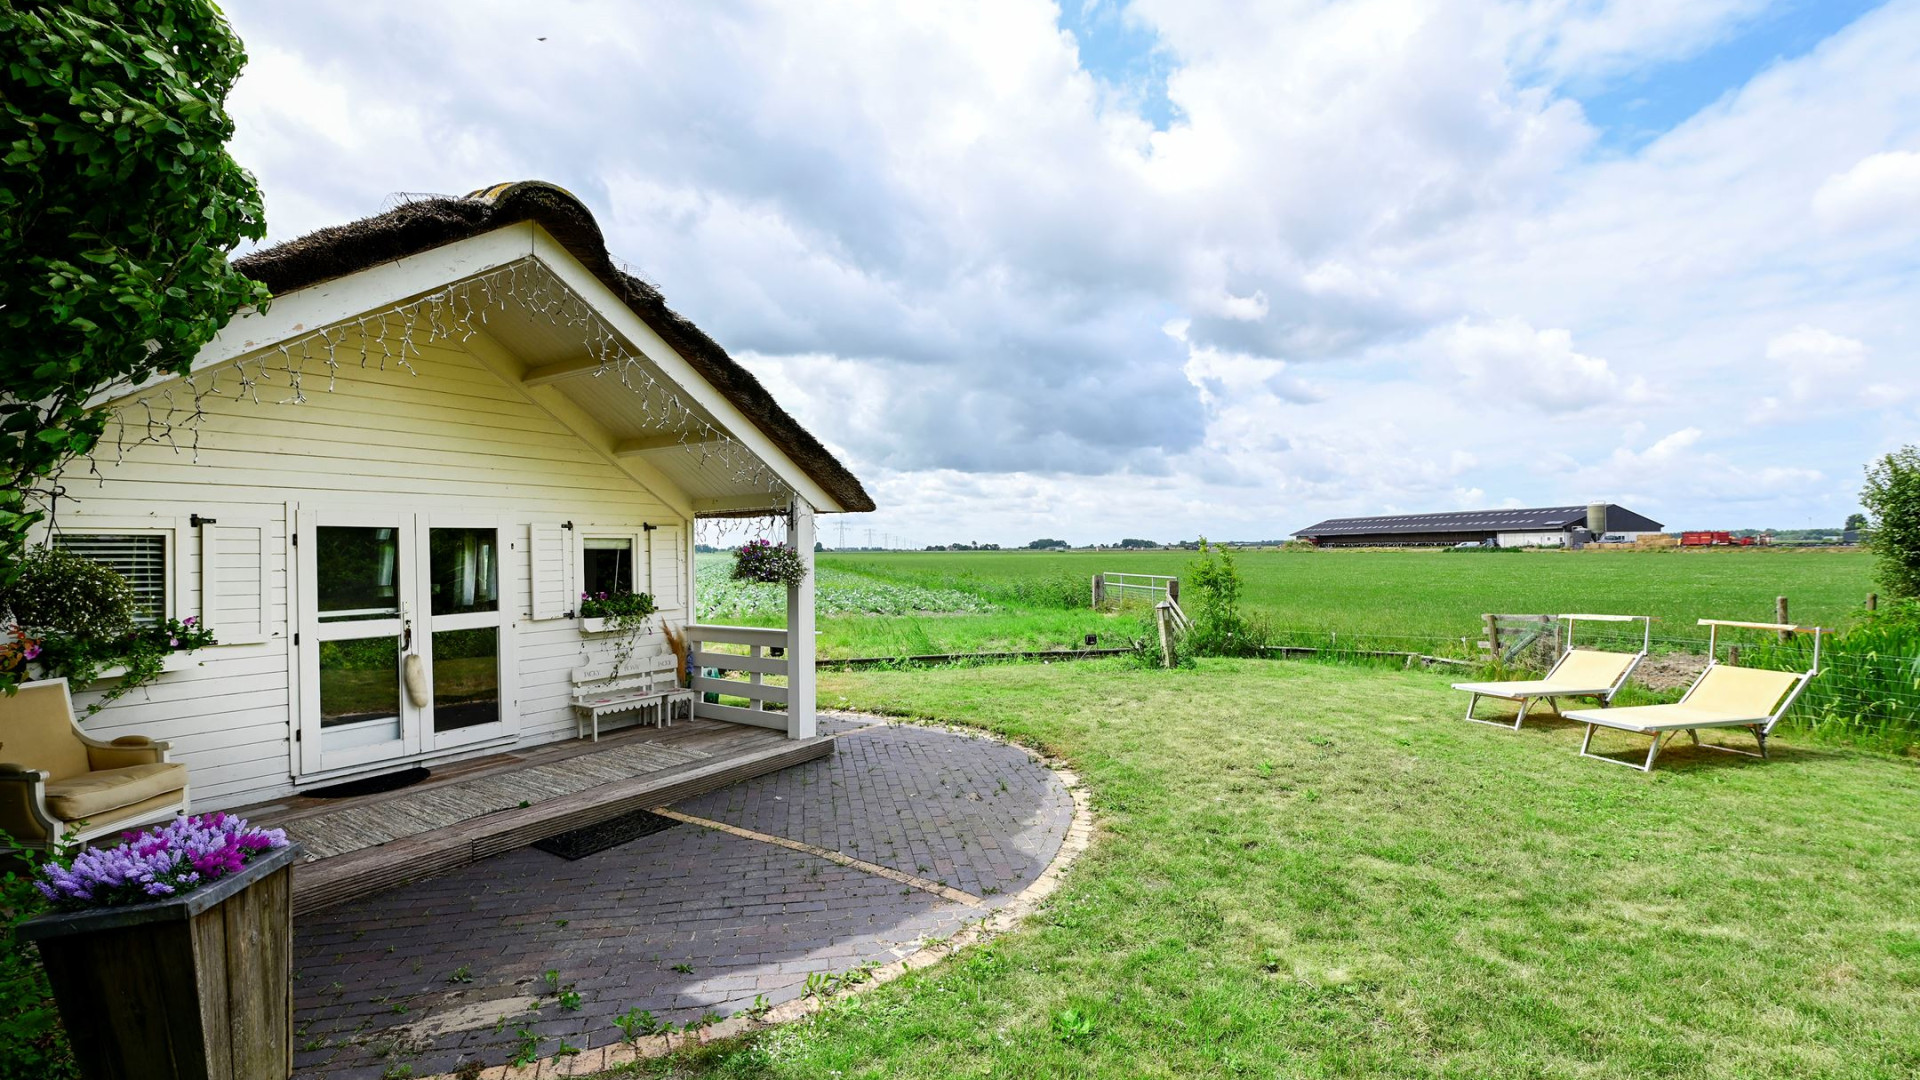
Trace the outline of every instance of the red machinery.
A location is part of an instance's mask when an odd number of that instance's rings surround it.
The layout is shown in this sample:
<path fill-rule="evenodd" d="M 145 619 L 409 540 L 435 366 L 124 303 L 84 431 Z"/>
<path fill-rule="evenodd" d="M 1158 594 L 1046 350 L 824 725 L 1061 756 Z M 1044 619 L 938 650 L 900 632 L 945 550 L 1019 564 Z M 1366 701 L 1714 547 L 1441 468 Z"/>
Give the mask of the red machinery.
<path fill-rule="evenodd" d="M 1735 537 L 1728 531 L 1688 531 L 1681 534 L 1681 547 L 1735 546 L 1754 546 L 1765 541 L 1758 541 L 1753 537 Z"/>

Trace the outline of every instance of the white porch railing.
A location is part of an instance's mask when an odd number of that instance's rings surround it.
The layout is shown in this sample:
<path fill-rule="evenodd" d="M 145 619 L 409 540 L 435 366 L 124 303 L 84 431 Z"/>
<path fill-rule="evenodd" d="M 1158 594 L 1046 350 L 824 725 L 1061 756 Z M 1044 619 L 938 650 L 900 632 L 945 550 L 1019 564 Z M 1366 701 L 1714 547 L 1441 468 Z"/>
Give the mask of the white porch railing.
<path fill-rule="evenodd" d="M 785 710 L 769 710 L 768 705 L 785 706 L 789 700 L 790 649 L 788 632 L 784 629 L 688 624 L 684 631 L 695 668 L 691 686 L 697 693 L 694 710 L 696 716 L 783 730 L 789 729 L 789 718 Z M 707 701 L 704 696 L 709 693 L 748 699 L 747 707 Z M 708 669 L 745 674 L 746 679 L 718 678 L 703 674 Z M 746 652 L 717 651 L 706 648 L 707 644 L 745 646 Z M 780 683 L 766 683 L 766 676 L 781 676 Z"/>

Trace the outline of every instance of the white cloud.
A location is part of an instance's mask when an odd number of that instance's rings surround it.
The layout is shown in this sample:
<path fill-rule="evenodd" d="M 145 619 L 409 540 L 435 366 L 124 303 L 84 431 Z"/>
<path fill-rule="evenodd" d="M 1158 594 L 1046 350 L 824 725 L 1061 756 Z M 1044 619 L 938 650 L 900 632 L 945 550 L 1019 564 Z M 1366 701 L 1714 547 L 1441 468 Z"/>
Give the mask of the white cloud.
<path fill-rule="evenodd" d="M 1920 152 L 1893 151 L 1869 155 L 1844 172 L 1833 174 L 1815 192 L 1812 203 L 1814 213 L 1824 223 L 1837 231 L 1889 227 L 1908 233 L 1920 224 Z"/>
<path fill-rule="evenodd" d="M 1563 329 L 1536 330 L 1517 318 L 1477 322 L 1464 320 L 1438 334 L 1438 342 L 1458 371 L 1493 410 L 1524 404 L 1549 413 L 1575 412 L 1641 400 L 1648 395 L 1643 378 L 1622 378 L 1605 359 L 1580 353 L 1574 350 L 1570 331 Z"/>
<path fill-rule="evenodd" d="M 1330 513 L 1565 501 L 1623 491 L 1636 509 L 1677 519 L 1773 492 L 1740 512 L 1795 521 L 1852 500 L 1831 482 L 1920 421 L 1920 339 L 1908 212 L 1920 91 L 1920 1 L 1895 0 L 1801 58 L 1779 62 L 1638 152 L 1604 155 L 1574 94 L 1584 82 L 1645 74 L 1708 47 L 1756 19 L 1759 0 L 1513 0 L 1509 2 L 1134 0 L 1124 17 L 1158 36 L 1179 121 L 1159 132 L 1090 72 L 1044 0 L 955 5 L 836 2 L 765 6 L 454 3 L 313 6 L 242 0 L 228 7 L 254 59 L 234 96 L 237 156 L 262 177 L 276 239 L 376 211 L 394 191 L 460 191 L 531 175 L 566 185 L 596 210 L 612 247 L 744 361 L 871 485 L 897 531 L 1015 541 L 1046 534 L 1087 540 L 1130 532 L 1273 536 Z M 1814 418 L 1792 447 L 1725 419 Z M 1520 440 L 1499 410 L 1517 403 L 1540 438 Z"/>
<path fill-rule="evenodd" d="M 1759 399 L 1749 414 L 1749 421 L 1759 423 L 1805 421 L 1810 412 L 1840 405 L 1872 405 L 1877 398 L 1884 403 L 1897 393 L 1891 386 L 1863 387 L 1856 377 L 1865 366 L 1869 350 L 1862 341 L 1804 324 L 1768 340 L 1765 351 L 1768 380 L 1781 389 Z"/>

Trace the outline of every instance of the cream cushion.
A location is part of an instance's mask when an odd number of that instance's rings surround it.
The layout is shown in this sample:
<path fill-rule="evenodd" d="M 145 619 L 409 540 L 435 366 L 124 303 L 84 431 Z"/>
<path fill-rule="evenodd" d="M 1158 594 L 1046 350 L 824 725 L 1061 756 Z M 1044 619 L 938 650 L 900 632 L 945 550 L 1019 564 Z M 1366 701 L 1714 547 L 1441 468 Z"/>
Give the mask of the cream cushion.
<path fill-rule="evenodd" d="M 45 801 L 49 812 L 65 821 L 91 820 L 111 811 L 182 790 L 188 783 L 187 768 L 181 763 L 159 762 L 84 773 L 65 779 L 49 781 L 45 786 Z"/>

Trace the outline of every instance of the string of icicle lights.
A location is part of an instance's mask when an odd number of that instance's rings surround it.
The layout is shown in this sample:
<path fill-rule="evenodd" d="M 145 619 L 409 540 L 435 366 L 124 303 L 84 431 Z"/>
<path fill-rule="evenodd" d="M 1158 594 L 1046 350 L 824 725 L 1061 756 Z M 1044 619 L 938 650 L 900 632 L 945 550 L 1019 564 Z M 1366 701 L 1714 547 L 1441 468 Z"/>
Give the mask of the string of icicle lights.
<path fill-rule="evenodd" d="M 385 371 L 391 365 L 417 375 L 412 360 L 423 357 L 422 344 L 466 341 L 511 304 L 553 326 L 579 332 L 585 355 L 599 365 L 581 373 L 581 378 L 612 379 L 641 400 L 641 426 L 656 434 L 678 434 L 674 444 L 696 459 L 699 469 L 727 480 L 730 487 L 768 494 L 768 511 L 783 515 L 794 493 L 758 456 L 695 411 L 672 385 L 660 379 L 595 310 L 537 259 L 528 257 L 392 307 L 322 327 L 255 354 L 211 368 L 140 396 L 117 409 L 114 420 L 116 453 L 122 461 L 129 450 L 147 443 L 161 443 L 183 452 L 177 433 L 187 433 L 187 450 L 197 463 L 206 400 L 222 397 L 263 402 L 263 388 L 281 404 L 303 404 L 310 382 L 323 376 L 331 393 L 343 363 Z"/>

